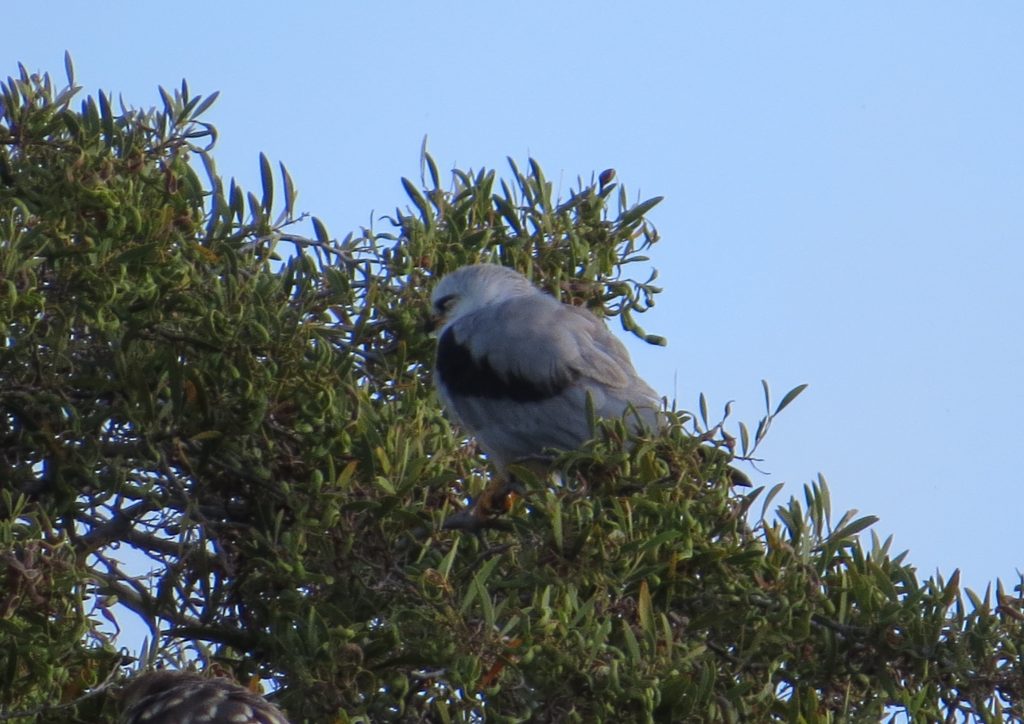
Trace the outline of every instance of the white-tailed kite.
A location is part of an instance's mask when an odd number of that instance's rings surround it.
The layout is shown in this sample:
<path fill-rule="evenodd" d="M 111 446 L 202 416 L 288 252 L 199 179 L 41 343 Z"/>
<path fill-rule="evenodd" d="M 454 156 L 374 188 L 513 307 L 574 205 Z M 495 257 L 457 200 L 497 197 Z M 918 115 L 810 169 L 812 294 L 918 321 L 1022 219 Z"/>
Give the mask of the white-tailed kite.
<path fill-rule="evenodd" d="M 450 415 L 469 433 L 492 460 L 501 478 L 508 480 L 507 467 L 514 462 L 539 456 L 548 448 L 570 450 L 579 447 L 592 436 L 587 411 L 589 403 L 598 418 L 625 417 L 634 429 L 658 427 L 661 404 L 658 394 L 639 377 L 623 344 L 590 312 L 563 303 L 533 286 L 524 276 L 512 269 L 490 263 L 465 266 L 444 277 L 431 295 L 435 324 L 439 326 L 435 379 L 441 401 Z M 478 517 L 495 511 L 480 509 L 479 499 L 473 511 Z M 449 527 L 470 527 L 460 521 Z"/>
<path fill-rule="evenodd" d="M 197 674 L 168 670 L 159 670 L 135 676 L 125 686 L 120 695 L 123 701 L 120 722 L 124 724 L 179 724 L 183 722 L 208 722 L 212 724 L 232 722 L 239 724 L 290 724 L 279 709 L 249 690 L 224 678 L 208 678 Z"/>

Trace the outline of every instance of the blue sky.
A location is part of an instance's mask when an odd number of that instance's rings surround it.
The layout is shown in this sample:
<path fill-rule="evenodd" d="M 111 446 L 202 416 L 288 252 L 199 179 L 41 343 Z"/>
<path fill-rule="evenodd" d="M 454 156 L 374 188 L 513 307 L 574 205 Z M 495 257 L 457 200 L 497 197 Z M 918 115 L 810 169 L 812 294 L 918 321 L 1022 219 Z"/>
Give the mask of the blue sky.
<path fill-rule="evenodd" d="M 6 8 L 0 75 L 16 73 L 16 62 L 63 77 L 63 51 L 70 50 L 85 91 L 109 90 L 138 106 L 158 105 L 157 85 L 173 87 L 185 77 L 195 93 L 222 92 L 209 117 L 222 134 L 216 155 L 219 170 L 256 189 L 259 151 L 287 165 L 300 191 L 298 207 L 321 217 L 338 237 L 407 202 L 398 179 L 419 177 L 418 151 L 424 135 L 441 168 L 495 166 L 532 156 L 566 192 L 577 177 L 612 166 L 633 194 L 666 196 L 652 216 L 664 239 L 651 254 L 665 291 L 643 326 L 670 339 L 666 349 L 630 342 L 637 366 L 655 388 L 693 410 L 702 391 L 716 408 L 735 399 L 737 418 L 754 424 L 761 410 L 761 378 L 769 380 L 778 397 L 801 382 L 811 387 L 780 417 L 761 451 L 767 484 L 785 480 L 792 495 L 822 472 L 830 483 L 834 510 L 880 515 L 879 535 L 892 535 L 922 576 L 962 568 L 964 583 L 979 590 L 998 576 L 1012 585 L 1024 562 L 1018 529 L 1024 508 L 1018 411 L 1024 408 L 1022 313 L 1024 309 L 1024 5 L 1009 2 L 791 3 L 633 2 L 409 3 L 385 1 L 370 3 L 53 3 L 44 16 L 25 2 Z"/>

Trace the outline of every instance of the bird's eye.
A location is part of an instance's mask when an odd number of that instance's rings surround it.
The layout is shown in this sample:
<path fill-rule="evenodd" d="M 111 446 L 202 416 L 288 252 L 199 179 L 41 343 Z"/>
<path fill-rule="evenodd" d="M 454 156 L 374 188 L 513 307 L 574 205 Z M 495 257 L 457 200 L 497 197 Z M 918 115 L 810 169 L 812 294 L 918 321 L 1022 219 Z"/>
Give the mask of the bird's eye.
<path fill-rule="evenodd" d="M 456 295 L 447 295 L 437 300 L 434 305 L 435 311 L 439 314 L 444 314 L 451 310 L 456 301 Z"/>

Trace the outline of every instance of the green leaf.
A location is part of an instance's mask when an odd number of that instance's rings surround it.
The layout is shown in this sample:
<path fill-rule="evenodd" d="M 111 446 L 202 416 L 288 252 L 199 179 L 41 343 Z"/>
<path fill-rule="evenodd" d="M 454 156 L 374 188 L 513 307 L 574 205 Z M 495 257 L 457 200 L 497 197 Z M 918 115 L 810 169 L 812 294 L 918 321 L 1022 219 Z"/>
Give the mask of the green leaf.
<path fill-rule="evenodd" d="M 316 240 L 321 243 L 328 243 L 330 240 L 330 236 L 324 223 L 317 217 L 314 216 L 310 219 L 313 226 Z"/>
<path fill-rule="evenodd" d="M 72 58 L 69 51 L 66 50 L 64 56 L 64 63 L 67 81 L 68 86 L 74 86 L 75 75 Z"/>
<path fill-rule="evenodd" d="M 286 217 L 291 217 L 294 213 L 294 206 L 297 193 L 291 176 L 287 169 L 283 163 L 279 163 L 280 172 L 284 183 L 285 203 L 285 212 Z"/>
<path fill-rule="evenodd" d="M 429 172 L 431 188 L 438 191 L 440 187 L 439 175 L 437 166 L 434 160 L 427 150 L 427 136 L 424 135 L 421 145 L 420 158 L 421 156 L 421 177 L 425 177 L 424 169 Z M 424 182 L 427 180 L 423 178 Z"/>
<path fill-rule="evenodd" d="M 652 209 L 663 200 L 663 197 L 659 196 L 647 200 L 638 204 L 625 212 L 618 220 L 621 227 L 627 227 L 635 223 L 641 219 Z"/>
<path fill-rule="evenodd" d="M 774 414 L 777 415 L 808 387 L 806 383 L 797 386 L 789 391 L 783 398 L 775 410 Z"/>
<path fill-rule="evenodd" d="M 101 91 L 97 95 L 99 106 L 101 123 L 106 142 L 108 146 L 114 144 L 114 120 L 108 95 Z"/>
<path fill-rule="evenodd" d="M 830 543 L 852 538 L 865 529 L 876 523 L 880 519 L 876 516 L 871 515 L 864 516 L 833 532 L 829 539 Z"/>
<path fill-rule="evenodd" d="M 216 91 L 208 96 L 196 105 L 191 115 L 192 119 L 196 119 L 205 113 L 216 101 L 219 97 L 220 92 Z"/>
<path fill-rule="evenodd" d="M 173 118 L 175 113 L 174 110 L 175 103 L 167 90 L 161 86 L 157 88 L 164 106 L 164 111 L 167 116 Z"/>
<path fill-rule="evenodd" d="M 147 262 L 155 256 L 156 252 L 160 247 L 160 243 L 155 242 L 131 247 L 114 258 L 114 265 L 123 265 L 128 266 L 140 262 Z"/>
<path fill-rule="evenodd" d="M 549 506 L 552 540 L 556 550 L 560 553 L 564 553 L 564 533 L 562 511 L 562 507 L 559 500 L 551 498 L 552 505 Z"/>
<path fill-rule="evenodd" d="M 524 234 L 524 230 L 518 215 L 512 205 L 504 198 L 494 194 L 492 201 L 499 212 L 516 234 L 520 236 Z"/>
<path fill-rule="evenodd" d="M 641 629 L 643 630 L 648 641 L 652 645 L 657 639 L 657 634 L 653 609 L 653 605 L 647 580 L 641 581 L 638 597 L 638 617 Z"/>
<path fill-rule="evenodd" d="M 769 491 L 762 505 L 762 509 L 760 518 L 764 521 L 768 508 L 774 499 L 782 490 L 785 486 L 785 483 L 781 482 L 774 485 Z"/>
<path fill-rule="evenodd" d="M 424 223 L 428 228 L 432 226 L 433 220 L 433 214 L 428 203 L 416 187 L 408 179 L 403 177 L 401 180 L 403 187 L 417 209 Z"/>
<path fill-rule="evenodd" d="M 453 537 L 451 548 L 442 560 L 439 567 L 439 571 L 445 579 L 449 578 L 452 566 L 458 551 L 460 539 L 459 537 Z"/>
<path fill-rule="evenodd" d="M 642 659 L 641 651 L 637 640 L 629 623 L 624 618 L 621 623 L 628 661 L 631 666 L 638 666 Z"/>
<path fill-rule="evenodd" d="M 272 171 L 269 160 L 265 154 L 261 152 L 259 156 L 260 170 L 262 190 L 262 196 L 261 207 L 265 213 L 270 214 L 273 204 L 273 199 L 274 193 Z"/>

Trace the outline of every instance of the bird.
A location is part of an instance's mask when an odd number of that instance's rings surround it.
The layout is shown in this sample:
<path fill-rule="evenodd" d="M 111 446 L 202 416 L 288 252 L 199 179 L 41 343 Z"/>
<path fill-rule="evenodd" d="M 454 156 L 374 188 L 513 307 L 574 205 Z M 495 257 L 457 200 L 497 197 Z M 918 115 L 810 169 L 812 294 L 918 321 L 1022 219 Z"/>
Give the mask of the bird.
<path fill-rule="evenodd" d="M 465 515 L 455 515 L 444 524 L 450 528 L 474 528 L 490 516 L 503 511 L 513 484 L 508 467 L 515 463 L 542 458 L 547 450 L 576 450 L 592 437 L 590 410 L 599 418 L 624 418 L 634 432 L 657 430 L 663 423 L 661 398 L 638 374 L 624 345 L 597 316 L 586 310 L 564 303 L 539 289 L 518 271 L 498 264 L 483 263 L 464 266 L 444 276 L 431 293 L 432 324 L 438 335 L 433 379 L 444 410 L 459 426 L 472 435 L 496 468 L 497 477 Z"/>
<path fill-rule="evenodd" d="M 122 710 L 119 724 L 290 724 L 280 709 L 246 688 L 225 678 L 211 678 L 195 673 L 170 670 L 157 670 L 131 677 L 121 690 Z"/>

